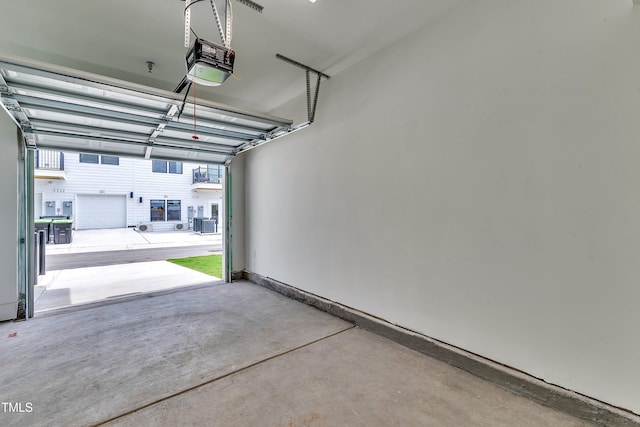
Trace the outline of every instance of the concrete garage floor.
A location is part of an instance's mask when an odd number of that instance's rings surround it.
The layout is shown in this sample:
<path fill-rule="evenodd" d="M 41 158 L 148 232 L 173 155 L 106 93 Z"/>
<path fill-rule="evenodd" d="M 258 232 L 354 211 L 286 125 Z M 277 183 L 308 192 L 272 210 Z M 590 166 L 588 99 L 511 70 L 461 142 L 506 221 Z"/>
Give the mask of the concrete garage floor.
<path fill-rule="evenodd" d="M 178 290 L 120 303 L 62 313 L 25 322 L 0 323 L 0 397 L 3 402 L 31 402 L 32 412 L 0 414 L 1 426 L 43 426 L 64 425 L 161 426 L 192 425 L 219 426 L 425 426 L 582 426 L 586 423 L 542 406 L 478 378 L 319 311 L 247 282 Z"/>

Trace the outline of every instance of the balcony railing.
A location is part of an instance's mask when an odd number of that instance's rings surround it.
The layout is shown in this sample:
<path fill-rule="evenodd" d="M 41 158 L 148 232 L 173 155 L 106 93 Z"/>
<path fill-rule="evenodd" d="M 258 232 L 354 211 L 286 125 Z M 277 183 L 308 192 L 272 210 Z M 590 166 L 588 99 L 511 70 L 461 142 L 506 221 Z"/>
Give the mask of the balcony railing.
<path fill-rule="evenodd" d="M 222 171 L 221 167 L 217 166 L 209 166 L 207 167 L 200 167 L 193 169 L 192 174 L 193 177 L 192 184 L 203 183 L 220 184 L 222 177 Z"/>
<path fill-rule="evenodd" d="M 64 169 L 64 153 L 58 151 L 46 150 L 36 150 L 35 157 L 35 168 L 38 169 L 54 170 L 63 171 Z"/>

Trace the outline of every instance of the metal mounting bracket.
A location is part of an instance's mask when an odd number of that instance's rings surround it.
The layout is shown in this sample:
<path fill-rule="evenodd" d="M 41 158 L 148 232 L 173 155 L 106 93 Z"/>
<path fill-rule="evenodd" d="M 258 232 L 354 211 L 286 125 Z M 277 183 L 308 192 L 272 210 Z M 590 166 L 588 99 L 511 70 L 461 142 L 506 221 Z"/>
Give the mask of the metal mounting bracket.
<path fill-rule="evenodd" d="M 22 130 L 25 147 L 29 149 L 36 149 L 36 139 L 29 119 L 23 110 L 22 107 L 9 88 L 8 84 L 0 74 L 0 105 L 7 111 L 14 121 Z"/>
<path fill-rule="evenodd" d="M 276 58 L 296 66 L 305 70 L 306 76 L 307 109 L 308 123 L 313 123 L 315 116 L 321 80 L 323 78 L 328 79 L 331 77 L 326 74 L 312 68 L 297 61 L 291 59 L 280 54 L 276 54 Z M 310 74 L 312 73 L 316 74 L 317 78 L 314 92 L 312 95 L 311 84 Z"/>
<path fill-rule="evenodd" d="M 152 149 L 152 145 L 155 141 L 158 135 L 163 132 L 165 128 L 169 122 L 174 120 L 175 115 L 178 113 L 179 108 L 176 104 L 172 105 L 167 113 L 162 120 L 162 122 L 158 124 L 155 130 L 151 134 L 148 139 L 149 146 L 146 147 L 145 152 L 145 159 L 149 159 L 151 154 Z"/>
<path fill-rule="evenodd" d="M 250 8 L 255 10 L 261 14 L 264 8 L 260 5 L 250 0 L 235 0 L 242 4 L 249 7 Z"/>

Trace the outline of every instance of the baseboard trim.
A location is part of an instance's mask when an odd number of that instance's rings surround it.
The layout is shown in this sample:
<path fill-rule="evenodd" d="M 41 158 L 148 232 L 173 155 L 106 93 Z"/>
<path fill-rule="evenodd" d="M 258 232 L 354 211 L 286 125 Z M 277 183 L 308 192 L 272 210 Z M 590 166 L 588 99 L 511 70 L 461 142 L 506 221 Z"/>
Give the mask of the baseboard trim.
<path fill-rule="evenodd" d="M 0 304 L 0 321 L 15 320 L 18 316 L 17 317 L 18 309 L 18 301 L 16 298 L 16 301 L 12 301 L 8 303 Z"/>
<path fill-rule="evenodd" d="M 245 277 L 245 272 L 243 271 L 233 271 L 231 274 L 231 279 L 232 281 L 243 280 Z"/>
<path fill-rule="evenodd" d="M 534 401 L 582 420 L 602 426 L 640 426 L 640 416 L 605 403 L 549 383 L 512 368 L 412 331 L 392 324 L 383 320 L 270 278 L 248 271 L 242 271 L 242 278 L 251 282 L 355 324 L 364 329 L 382 336 L 421 353 L 456 367 Z"/>

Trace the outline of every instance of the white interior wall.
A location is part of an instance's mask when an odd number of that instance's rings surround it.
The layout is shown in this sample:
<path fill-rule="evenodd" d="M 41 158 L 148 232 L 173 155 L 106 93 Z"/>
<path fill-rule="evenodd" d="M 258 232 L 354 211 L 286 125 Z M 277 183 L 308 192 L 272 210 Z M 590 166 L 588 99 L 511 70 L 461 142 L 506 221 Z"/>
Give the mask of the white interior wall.
<path fill-rule="evenodd" d="M 0 156 L 0 197 L 2 201 L 2 209 L 0 209 L 0 224 L 2 224 L 2 237 L 0 245 L 0 320 L 16 319 L 18 295 L 18 163 L 19 156 L 17 134 L 17 128 L 6 112 L 0 109 L 0 144 L 2 148 L 2 156 Z"/>
<path fill-rule="evenodd" d="M 633 9 L 630 0 L 491 0 L 470 3 L 435 27 L 425 28 L 323 83 L 315 125 L 246 154 L 246 266 L 250 270 L 359 309 L 522 370 L 550 382 L 640 413 L 640 342 L 635 338 L 640 318 L 640 114 L 640 8 Z M 305 113 L 305 99 L 299 99 L 274 113 L 291 118 L 294 111 Z"/>

